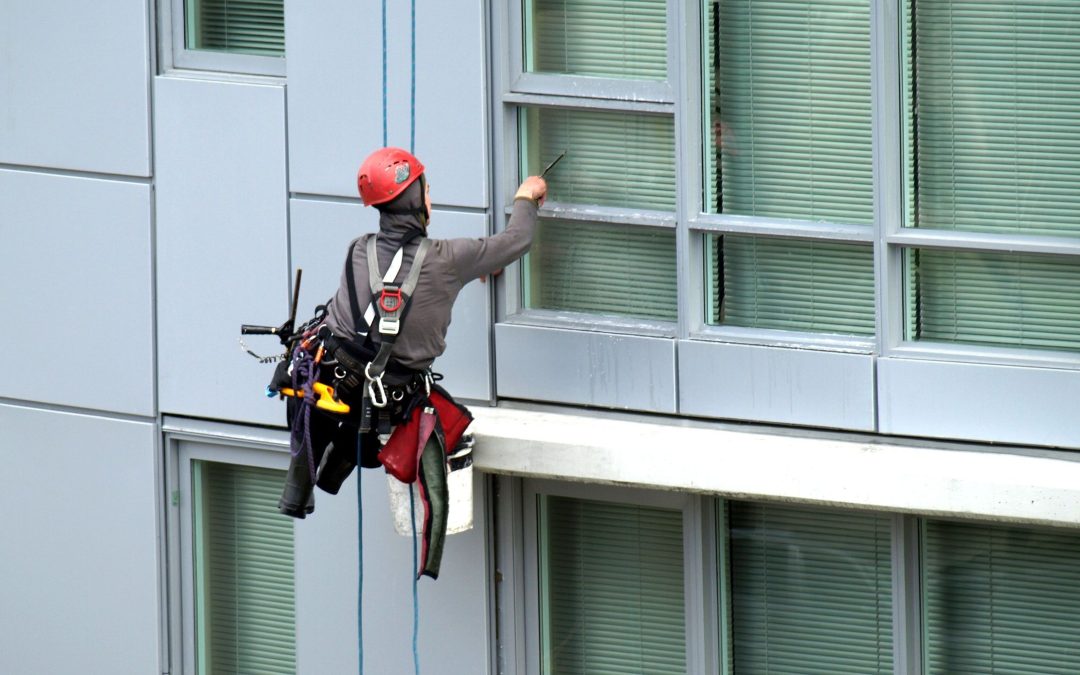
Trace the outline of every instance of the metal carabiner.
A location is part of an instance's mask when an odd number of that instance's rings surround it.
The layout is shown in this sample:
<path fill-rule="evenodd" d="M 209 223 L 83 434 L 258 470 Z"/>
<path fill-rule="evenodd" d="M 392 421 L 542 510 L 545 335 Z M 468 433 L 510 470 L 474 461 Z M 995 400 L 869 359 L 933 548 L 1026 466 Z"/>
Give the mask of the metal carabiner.
<path fill-rule="evenodd" d="M 383 378 L 381 374 L 377 377 L 370 376 L 370 368 L 372 364 L 369 362 L 365 367 L 365 377 L 368 383 L 367 386 L 368 396 L 373 406 L 377 408 L 383 408 L 387 406 L 388 402 L 388 398 L 387 393 L 382 381 Z"/>

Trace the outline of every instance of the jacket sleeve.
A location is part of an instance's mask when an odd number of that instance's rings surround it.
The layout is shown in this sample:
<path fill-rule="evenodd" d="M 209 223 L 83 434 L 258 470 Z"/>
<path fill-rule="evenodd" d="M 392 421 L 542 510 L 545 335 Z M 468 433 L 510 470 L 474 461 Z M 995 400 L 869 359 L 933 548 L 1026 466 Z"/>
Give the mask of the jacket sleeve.
<path fill-rule="evenodd" d="M 524 255 L 531 247 L 536 225 L 538 205 L 530 199 L 520 198 L 515 200 L 511 216 L 505 230 L 492 236 L 478 239 L 458 239 L 448 240 L 454 269 L 461 283 L 467 283 L 472 280 L 499 270 Z"/>

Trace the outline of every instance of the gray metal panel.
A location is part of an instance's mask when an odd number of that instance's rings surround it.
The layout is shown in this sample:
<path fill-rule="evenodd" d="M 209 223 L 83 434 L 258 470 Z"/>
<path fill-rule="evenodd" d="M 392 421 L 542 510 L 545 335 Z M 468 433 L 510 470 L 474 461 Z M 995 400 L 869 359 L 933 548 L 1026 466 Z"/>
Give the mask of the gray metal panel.
<path fill-rule="evenodd" d="M 160 409 L 171 413 L 270 424 L 283 422 L 281 402 L 262 396 L 273 367 L 259 364 L 239 349 L 237 341 L 240 323 L 279 325 L 287 317 L 288 283 L 284 97 L 283 87 L 190 80 L 162 77 L 156 79 L 155 165 L 157 180 L 157 239 Z M 270 355 L 281 349 L 274 338 L 254 338 L 249 343 Z"/>
<path fill-rule="evenodd" d="M 339 284 L 348 244 L 354 237 L 377 229 L 377 211 L 363 207 L 357 202 L 347 203 L 294 198 L 291 202 L 292 266 L 304 269 L 299 314 L 308 318 L 316 305 L 324 302 L 333 295 Z M 490 400 L 490 310 L 488 286 L 475 281 L 464 288 L 455 304 L 445 352 L 435 363 L 434 368 L 446 377 L 443 384 L 455 397 L 480 400 Z M 484 215 L 436 210 L 432 216 L 431 235 L 442 238 L 483 237 L 487 230 L 487 219 Z"/>
<path fill-rule="evenodd" d="M 744 345 L 681 341 L 679 345 L 680 412 L 692 415 L 872 431 L 874 427 L 874 357 L 865 355 Z"/>
<path fill-rule="evenodd" d="M 356 197 L 355 174 L 360 163 L 370 151 L 382 145 L 383 112 L 381 19 L 377 5 L 331 0 L 315 11 L 301 3 L 286 4 L 286 16 L 290 184 L 293 192 Z M 417 8 L 416 45 L 416 152 L 428 168 L 435 203 L 482 208 L 488 206 L 487 181 L 484 2 L 473 0 L 467 3 L 420 2 Z M 410 13 L 408 4 L 388 4 L 388 144 L 408 148 L 410 144 Z"/>
<path fill-rule="evenodd" d="M 1075 423 L 1077 402 L 1080 398 L 1080 371 L 880 358 L 878 368 L 879 398 L 881 402 L 880 423 L 882 433 L 951 438 L 969 440 L 1080 448 L 1080 427 Z"/>
<path fill-rule="evenodd" d="M 5 515 L 0 529 L 5 553 L 0 558 L 0 631 L 0 673 L 160 673 L 157 472 L 155 468 L 156 431 L 154 425 L 18 407 L 0 404 L 0 461 L 8 478 L 0 495 L 0 509 Z"/>
<path fill-rule="evenodd" d="M 55 2 L 21 2 L 14 0 L 0 5 L 0 163 L 41 166 L 96 172 L 148 176 L 150 168 L 148 1 L 144 0 L 121 0 L 105 3 Z"/>
<path fill-rule="evenodd" d="M 315 513 L 295 525 L 298 675 L 357 672 L 357 580 L 358 576 L 356 479 L 354 472 L 336 497 L 317 491 Z M 476 473 L 473 530 L 447 537 L 439 580 L 424 578 L 419 581 L 420 639 L 420 672 L 489 674 L 489 572 L 487 564 L 487 534 L 482 482 Z M 395 534 L 388 502 L 385 473 L 381 471 L 363 471 L 363 635 L 366 673 L 412 673 L 412 539 Z"/>
<path fill-rule="evenodd" d="M 149 416 L 155 413 L 153 383 L 153 319 L 151 265 L 151 194 L 149 185 L 0 169 L 0 268 L 5 272 L 0 288 L 0 313 L 5 319 L 9 336 L 6 343 L 19 350 L 17 355 L 9 354 L 0 383 L 0 396 Z"/>
<path fill-rule="evenodd" d="M 676 412 L 675 369 L 675 341 L 669 339 L 569 330 L 510 324 L 496 324 L 496 358 L 497 390 L 498 396 L 617 408 L 665 412 Z"/>

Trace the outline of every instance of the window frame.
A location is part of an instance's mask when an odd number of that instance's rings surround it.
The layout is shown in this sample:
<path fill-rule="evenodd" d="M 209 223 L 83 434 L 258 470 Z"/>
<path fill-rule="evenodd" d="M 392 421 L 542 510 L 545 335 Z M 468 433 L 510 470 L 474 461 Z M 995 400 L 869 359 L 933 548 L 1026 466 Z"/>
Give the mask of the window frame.
<path fill-rule="evenodd" d="M 254 433 L 250 438 L 228 438 L 200 432 L 166 431 L 166 480 L 168 499 L 166 510 L 166 532 L 168 558 L 167 601 L 162 604 L 168 607 L 168 631 L 170 671 L 185 675 L 197 675 L 194 565 L 195 535 L 193 523 L 194 460 L 287 471 L 289 460 L 288 451 L 270 439 Z"/>
<path fill-rule="evenodd" d="M 286 76 L 286 56 L 274 57 L 218 51 L 187 49 L 185 35 L 186 24 L 185 13 L 185 2 L 199 0 L 161 0 L 158 9 L 158 36 L 159 46 L 158 55 L 162 74 L 175 70 L 186 71 L 199 71 L 206 74 L 237 75 L 280 79 Z"/>

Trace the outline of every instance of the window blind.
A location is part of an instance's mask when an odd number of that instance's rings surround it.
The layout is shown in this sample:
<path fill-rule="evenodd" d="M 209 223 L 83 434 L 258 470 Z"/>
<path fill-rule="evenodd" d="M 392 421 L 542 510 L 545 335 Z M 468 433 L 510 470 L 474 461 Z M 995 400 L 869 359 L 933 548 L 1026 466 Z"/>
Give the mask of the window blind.
<path fill-rule="evenodd" d="M 199 673 L 218 675 L 249 673 L 296 673 L 293 526 L 291 520 L 278 514 L 276 506 L 285 472 L 242 466 L 198 461 L 194 463 L 196 626 Z"/>
<path fill-rule="evenodd" d="M 539 496 L 542 673 L 549 675 L 623 675 L 683 675 L 686 671 L 683 540 L 681 511 L 548 496 Z"/>
<path fill-rule="evenodd" d="M 526 0 L 526 71 L 615 78 L 663 80 L 667 79 L 667 10 L 665 0 Z"/>
<path fill-rule="evenodd" d="M 548 199 L 557 202 L 673 211 L 675 207 L 676 175 L 673 118 L 665 115 L 631 114 L 618 112 L 554 109 L 533 107 L 523 109 L 522 142 L 525 175 L 538 174 L 547 164 L 565 150 L 567 154 L 547 177 L 549 189 Z"/>
<path fill-rule="evenodd" d="M 284 15 L 283 0 L 186 0 L 186 40 L 188 49 L 221 51 L 268 56 L 283 56 L 285 48 L 284 41 Z"/>
<path fill-rule="evenodd" d="M 723 213 L 864 224 L 873 223 L 870 31 L 869 0 L 820 0 L 801 2 L 786 0 L 721 0 L 708 3 L 707 46 L 710 56 L 706 80 L 712 98 L 707 175 L 720 178 L 710 186 L 706 205 Z"/>
<path fill-rule="evenodd" d="M 892 675 L 891 522 L 887 515 L 738 502 L 729 502 L 728 524 L 733 672 L 760 675 L 862 675 Z"/>
<path fill-rule="evenodd" d="M 965 252 L 930 250 L 909 250 L 904 253 L 910 261 L 906 268 L 914 275 L 914 295 L 908 306 L 910 338 L 961 343 L 1080 351 L 1080 258 L 992 252 Z"/>
<path fill-rule="evenodd" d="M 912 31 L 913 53 L 908 59 L 908 77 L 914 84 L 913 114 L 908 117 L 915 129 L 913 154 L 916 162 L 917 205 L 915 226 L 970 231 L 1080 236 L 1080 39 L 1080 14 L 1074 0 L 966 0 L 912 0 L 906 25 Z"/>
<path fill-rule="evenodd" d="M 713 301 L 710 305 L 714 312 L 709 322 L 742 327 L 864 335 L 873 335 L 875 327 L 873 251 L 869 246 L 764 237 L 726 235 L 711 239 L 712 288 L 723 288 L 722 302 Z M 720 316 L 714 315 L 719 306 Z"/>
<path fill-rule="evenodd" d="M 527 307 L 534 309 L 564 310 L 675 321 L 677 316 L 675 232 L 665 229 L 593 223 L 545 220 L 541 221 L 533 246 L 527 257 Z"/>
<path fill-rule="evenodd" d="M 1080 565 L 1080 538 L 1073 532 L 929 521 L 924 524 L 923 567 L 926 675 L 964 673 L 1072 675 L 1080 671 Z"/>

